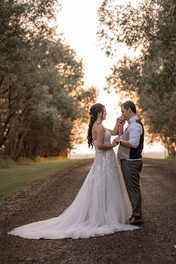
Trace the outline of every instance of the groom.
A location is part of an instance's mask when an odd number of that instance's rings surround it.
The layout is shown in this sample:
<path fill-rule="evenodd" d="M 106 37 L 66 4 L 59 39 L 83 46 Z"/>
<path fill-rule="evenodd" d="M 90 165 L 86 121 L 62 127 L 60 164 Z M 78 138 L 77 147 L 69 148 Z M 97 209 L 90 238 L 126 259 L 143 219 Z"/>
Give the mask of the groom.
<path fill-rule="evenodd" d="M 121 167 L 122 171 L 127 190 L 132 206 L 132 215 L 129 219 L 130 224 L 135 225 L 142 224 L 141 200 L 140 183 L 140 173 L 142 169 L 142 154 L 144 138 L 144 129 L 142 124 L 140 120 L 136 114 L 136 108 L 135 104 L 131 101 L 125 101 L 121 106 L 121 111 L 123 119 L 119 119 L 119 123 L 123 131 L 123 126 L 126 119 L 128 122 L 128 126 L 126 130 L 122 132 L 123 134 L 115 139 L 118 144 L 119 142 L 118 157 L 119 161 L 120 159 Z"/>

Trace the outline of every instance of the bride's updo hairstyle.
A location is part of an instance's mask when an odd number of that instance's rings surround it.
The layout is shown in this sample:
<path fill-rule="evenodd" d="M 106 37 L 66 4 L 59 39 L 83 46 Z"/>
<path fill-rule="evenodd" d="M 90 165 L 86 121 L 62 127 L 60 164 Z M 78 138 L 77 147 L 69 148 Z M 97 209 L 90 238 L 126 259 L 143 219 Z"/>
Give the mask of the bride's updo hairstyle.
<path fill-rule="evenodd" d="M 97 103 L 91 106 L 89 114 L 90 118 L 88 129 L 88 137 L 87 135 L 88 142 L 87 140 L 88 144 L 88 147 L 93 147 L 92 138 L 92 128 L 94 123 L 97 119 L 97 114 L 101 112 L 103 113 L 104 109 L 105 106 L 99 103 Z"/>

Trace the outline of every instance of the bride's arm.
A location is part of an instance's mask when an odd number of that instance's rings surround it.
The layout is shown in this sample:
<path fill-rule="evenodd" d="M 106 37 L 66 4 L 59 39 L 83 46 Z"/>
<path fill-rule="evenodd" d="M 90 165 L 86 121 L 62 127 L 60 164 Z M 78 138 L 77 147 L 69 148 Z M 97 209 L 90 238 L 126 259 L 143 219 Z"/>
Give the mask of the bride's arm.
<path fill-rule="evenodd" d="M 117 143 L 114 139 L 112 143 L 108 144 L 104 144 L 104 137 L 105 131 L 103 125 L 98 125 L 97 132 L 97 148 L 100 150 L 107 150 L 112 148 L 116 146 L 117 146 Z"/>

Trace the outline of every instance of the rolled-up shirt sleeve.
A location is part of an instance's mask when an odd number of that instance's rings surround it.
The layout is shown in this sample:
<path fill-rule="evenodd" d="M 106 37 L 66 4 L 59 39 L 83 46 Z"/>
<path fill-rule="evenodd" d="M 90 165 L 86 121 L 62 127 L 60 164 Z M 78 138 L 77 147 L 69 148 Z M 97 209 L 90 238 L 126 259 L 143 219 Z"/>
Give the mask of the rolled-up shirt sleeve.
<path fill-rule="evenodd" d="M 135 148 L 137 148 L 139 144 L 141 133 L 142 135 L 143 130 L 142 126 L 138 123 L 133 123 L 129 128 L 129 143 Z"/>

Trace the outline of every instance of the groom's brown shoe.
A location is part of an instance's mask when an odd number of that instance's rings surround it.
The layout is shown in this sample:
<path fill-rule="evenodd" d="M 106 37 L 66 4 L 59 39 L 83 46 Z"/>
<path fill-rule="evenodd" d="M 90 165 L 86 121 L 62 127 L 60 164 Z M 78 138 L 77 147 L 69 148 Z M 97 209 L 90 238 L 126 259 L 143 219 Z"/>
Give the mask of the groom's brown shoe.
<path fill-rule="evenodd" d="M 129 221 L 131 225 L 137 225 L 142 224 L 142 219 L 140 218 L 141 219 L 137 219 L 134 217 L 130 217 Z"/>

